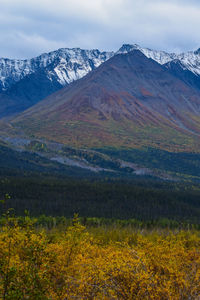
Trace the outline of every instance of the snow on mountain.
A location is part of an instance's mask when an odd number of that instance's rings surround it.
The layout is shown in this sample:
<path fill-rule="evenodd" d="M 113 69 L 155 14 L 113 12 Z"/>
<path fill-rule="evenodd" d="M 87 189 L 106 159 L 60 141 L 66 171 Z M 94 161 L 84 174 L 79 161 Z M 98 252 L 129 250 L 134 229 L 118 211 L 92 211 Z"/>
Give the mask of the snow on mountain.
<path fill-rule="evenodd" d="M 190 71 L 195 74 L 195 75 L 200 76 L 200 49 L 196 50 L 198 51 L 191 51 L 177 55 L 177 59 L 181 62 L 184 70 L 184 68 Z"/>
<path fill-rule="evenodd" d="M 154 50 L 147 48 L 143 48 L 136 44 L 133 45 L 125 44 L 117 51 L 117 54 L 123 53 L 127 53 L 134 50 L 138 50 L 142 52 L 145 56 L 154 60 L 161 64 L 164 64 L 176 58 L 176 54 L 174 53 L 168 53 L 164 51 L 160 51 Z"/>
<path fill-rule="evenodd" d="M 163 65 L 171 61 L 180 61 L 180 65 L 182 66 L 183 70 L 188 70 L 198 76 L 200 75 L 200 48 L 196 51 L 191 51 L 179 54 L 173 53 L 168 53 L 164 51 L 153 50 L 148 48 L 143 48 L 136 44 L 133 45 L 125 44 L 116 52 L 119 53 L 127 53 L 134 50 L 140 50 L 145 56 L 154 60 Z"/>
<path fill-rule="evenodd" d="M 49 53 L 45 53 L 35 58 L 28 60 L 17 60 L 0 58 L 0 90 L 6 90 L 13 84 L 17 82 L 23 78 L 27 75 L 31 74 L 38 71 L 40 69 L 48 67 L 48 75 L 49 79 L 57 77 L 58 82 L 64 86 L 66 84 L 78 79 L 82 77 L 108 59 L 115 54 L 112 52 L 101 52 L 98 50 L 83 50 L 79 48 L 75 48 L 71 49 L 67 48 L 63 48 Z"/>
<path fill-rule="evenodd" d="M 173 53 L 168 53 L 164 51 L 153 50 L 148 48 L 143 48 L 136 44 L 132 45 L 128 44 L 124 44 L 117 52 L 102 52 L 98 50 L 83 50 L 79 48 L 75 48 L 71 49 L 67 48 L 62 48 L 52 52 L 43 54 L 37 57 L 31 59 L 21 60 L 8 59 L 0 58 L 0 92 L 8 90 L 11 86 L 25 77 L 41 70 L 45 71 L 49 80 L 57 83 L 63 86 L 83 77 L 88 73 L 116 54 L 129 52 L 135 50 L 140 50 L 145 56 L 154 60 L 160 64 L 168 66 L 166 64 L 172 61 L 180 61 L 180 64 L 183 70 L 188 70 L 197 76 L 200 76 L 200 49 L 197 50 L 179 54 Z"/>

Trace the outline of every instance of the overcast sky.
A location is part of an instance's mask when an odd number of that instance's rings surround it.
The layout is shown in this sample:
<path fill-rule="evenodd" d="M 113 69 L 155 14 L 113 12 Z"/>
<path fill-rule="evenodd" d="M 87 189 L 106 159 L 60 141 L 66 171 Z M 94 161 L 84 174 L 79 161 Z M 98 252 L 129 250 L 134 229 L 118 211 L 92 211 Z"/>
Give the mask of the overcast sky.
<path fill-rule="evenodd" d="M 200 48 L 200 0 L 0 0 L 0 57 L 19 58 L 28 58 L 63 47 L 73 48 L 78 47 L 86 49 L 97 48 L 101 50 L 116 50 L 124 43 L 136 43 L 142 46 L 152 48 L 178 52 Z"/>

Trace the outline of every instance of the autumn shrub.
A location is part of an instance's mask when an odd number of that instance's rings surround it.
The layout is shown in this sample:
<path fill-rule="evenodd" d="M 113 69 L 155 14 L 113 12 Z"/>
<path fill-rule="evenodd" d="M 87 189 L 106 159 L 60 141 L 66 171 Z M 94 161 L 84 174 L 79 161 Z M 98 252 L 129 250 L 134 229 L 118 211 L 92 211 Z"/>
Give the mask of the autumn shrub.
<path fill-rule="evenodd" d="M 116 229 L 112 232 L 105 229 L 89 231 L 75 219 L 72 225 L 67 227 L 64 232 L 56 232 L 56 236 L 52 236 L 47 231 L 35 229 L 29 217 L 25 217 L 23 222 L 9 217 L 6 224 L 0 228 L 0 299 L 89 299 L 194 299 L 200 299 L 200 232 L 182 231 L 176 233 L 164 232 L 134 232 L 130 230 Z"/>

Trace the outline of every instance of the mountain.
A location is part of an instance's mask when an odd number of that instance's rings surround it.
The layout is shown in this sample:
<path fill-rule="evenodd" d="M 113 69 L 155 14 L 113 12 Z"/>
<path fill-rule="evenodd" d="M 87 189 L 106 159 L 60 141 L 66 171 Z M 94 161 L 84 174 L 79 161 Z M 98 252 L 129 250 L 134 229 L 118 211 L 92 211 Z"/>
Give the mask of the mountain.
<path fill-rule="evenodd" d="M 23 60 L 17 60 L 0 58 L 0 90 L 4 91 L 8 89 L 15 83 L 19 81 L 26 76 L 45 68 L 51 65 L 51 67 L 48 71 L 48 78 L 53 81 L 53 80 L 57 80 L 62 86 L 80 78 L 87 74 L 90 71 L 97 67 L 103 62 L 112 56 L 114 52 L 101 52 L 98 50 L 83 50 L 79 48 L 75 48 L 71 49 L 67 48 L 62 48 L 55 51 L 49 53 L 45 53 L 35 58 Z"/>
<path fill-rule="evenodd" d="M 124 54 L 130 52 L 134 50 L 138 50 L 144 54 L 145 56 L 154 60 L 160 64 L 162 65 L 177 58 L 177 55 L 174 53 L 168 53 L 164 51 L 152 50 L 152 49 L 140 47 L 140 46 L 136 44 L 130 45 L 132 44 L 123 44 L 121 48 L 117 51 L 117 54 Z"/>
<path fill-rule="evenodd" d="M 197 73 L 193 72 L 183 64 L 180 60 L 176 59 L 165 64 L 164 66 L 174 75 L 185 82 L 185 83 L 190 85 L 190 86 L 199 90 L 200 90 L 200 74 L 198 75 Z"/>
<path fill-rule="evenodd" d="M 28 60 L 20 60 L 0 59 L 0 89 L 2 106 L 0 109 L 0 118 L 12 115 L 24 110 L 33 105 L 58 90 L 72 82 L 84 76 L 89 72 L 93 70 L 103 62 L 110 58 L 113 54 L 112 52 L 101 52 L 98 50 L 83 50 L 79 48 L 70 49 L 65 48 L 48 53 L 43 54 L 35 58 Z M 3 98 L 6 101 L 3 103 Z"/>
<path fill-rule="evenodd" d="M 25 77 L 38 71 L 45 70 L 47 78 L 52 82 L 56 81 L 63 86 L 81 78 L 107 60 L 116 54 L 125 53 L 135 50 L 140 50 L 146 57 L 151 58 L 161 64 L 165 64 L 174 60 L 179 60 L 185 68 L 197 75 L 200 75 L 200 49 L 197 50 L 179 54 L 172 53 L 168 53 L 164 51 L 153 50 L 148 48 L 143 48 L 136 44 L 132 45 L 128 44 L 124 44 L 117 52 L 101 52 L 98 50 L 83 50 L 79 48 L 63 48 L 47 53 L 45 53 L 35 58 L 23 60 L 6 59 L 2 58 L 0 60 L 0 92 L 8 90 L 11 86 Z"/>
<path fill-rule="evenodd" d="M 0 118 L 6 117 L 13 114 L 18 112 L 17 106 L 20 106 L 21 108 L 21 103 L 19 99 L 18 102 L 17 100 L 18 104 L 16 104 L 16 99 L 15 99 L 4 93 L 0 93 Z M 22 111 L 22 109 L 18 110 L 21 111 Z"/>
<path fill-rule="evenodd" d="M 145 56 L 154 60 L 160 64 L 165 66 L 171 73 L 186 83 L 191 85 L 191 86 L 200 90 L 200 48 L 197 50 L 178 54 L 174 53 L 168 53 L 164 51 L 153 50 L 148 48 L 143 48 L 136 44 L 132 45 L 128 44 L 124 44 L 118 51 L 117 53 L 127 53 L 134 50 L 138 50 L 142 52 Z"/>
<path fill-rule="evenodd" d="M 166 67 L 147 57 L 139 49 L 124 54 L 117 54 L 83 78 L 74 82 L 70 85 L 53 94 L 26 111 L 12 121 L 12 125 L 22 128 L 27 134 L 31 134 L 78 147 L 97 147 L 114 146 L 133 147 L 150 146 L 171 150 L 199 150 L 200 122 L 200 92 L 196 90 L 173 75 Z"/>
<path fill-rule="evenodd" d="M 11 86 L 6 92 L 1 94 L 5 96 L 12 100 L 12 106 L 3 110 L 0 109 L 0 118 L 5 116 L 9 116 L 25 110 L 26 109 L 32 106 L 46 97 L 51 94 L 63 87 L 57 80 L 51 80 L 48 75 L 49 67 L 45 68 L 26 76 L 22 79 L 16 83 Z"/>
<path fill-rule="evenodd" d="M 164 51 L 153 50 L 148 48 L 143 48 L 136 44 L 132 45 L 128 44 L 124 44 L 117 52 L 117 54 L 123 53 L 127 53 L 134 50 L 138 50 L 142 52 L 145 56 L 154 60 L 160 64 L 163 65 L 173 61 L 178 61 L 182 64 L 182 69 L 188 70 L 195 74 L 195 75 L 200 76 L 200 49 L 199 49 L 195 51 L 191 51 L 183 53 L 178 54 L 174 53 L 168 53 Z"/>
<path fill-rule="evenodd" d="M 12 116 L 32 106 L 46 97 L 51 94 L 63 87 L 57 80 L 50 80 L 48 74 L 49 67 L 38 70 L 38 71 L 26 76 L 22 79 L 14 84 L 6 91 L 0 93 L 0 118 Z"/>
<path fill-rule="evenodd" d="M 138 45 L 133 45 L 125 44 L 116 52 L 101 52 L 98 50 L 83 50 L 79 48 L 75 48 L 71 49 L 67 48 L 60 49 L 52 52 L 43 54 L 35 58 L 28 60 L 20 60 L 0 59 L 0 83 L 1 103 L 3 103 L 0 110 L 0 118 L 14 115 L 30 107 L 58 90 L 74 81 L 83 77 L 113 56 L 122 53 L 127 53 L 134 50 L 139 50 L 147 57 L 152 59 L 164 66 L 174 75 L 185 82 L 195 88 L 200 89 L 200 50 L 179 54 L 171 53 L 143 48 Z"/>

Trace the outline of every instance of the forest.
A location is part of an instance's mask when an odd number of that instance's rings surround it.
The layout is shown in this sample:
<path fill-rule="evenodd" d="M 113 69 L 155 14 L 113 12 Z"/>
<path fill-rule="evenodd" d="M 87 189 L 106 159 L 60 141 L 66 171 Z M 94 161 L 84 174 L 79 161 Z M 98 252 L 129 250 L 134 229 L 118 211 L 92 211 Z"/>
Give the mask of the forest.
<path fill-rule="evenodd" d="M 25 210 L 29 211 L 31 216 L 39 216 L 44 214 L 48 216 L 56 216 L 73 217 L 74 213 L 78 213 L 80 217 L 93 217 L 113 219 L 137 219 L 143 221 L 151 221 L 166 218 L 172 220 L 197 224 L 200 224 L 200 185 L 188 183 L 153 180 L 150 178 L 133 179 L 91 178 L 80 179 L 63 176 L 57 177 L 43 176 L 38 174 L 38 176 L 9 176 L 0 178 L 0 195 L 3 200 L 4 194 L 9 194 L 10 197 L 1 208 L 3 212 L 12 207 L 15 211 L 16 215 L 23 215 Z"/>

